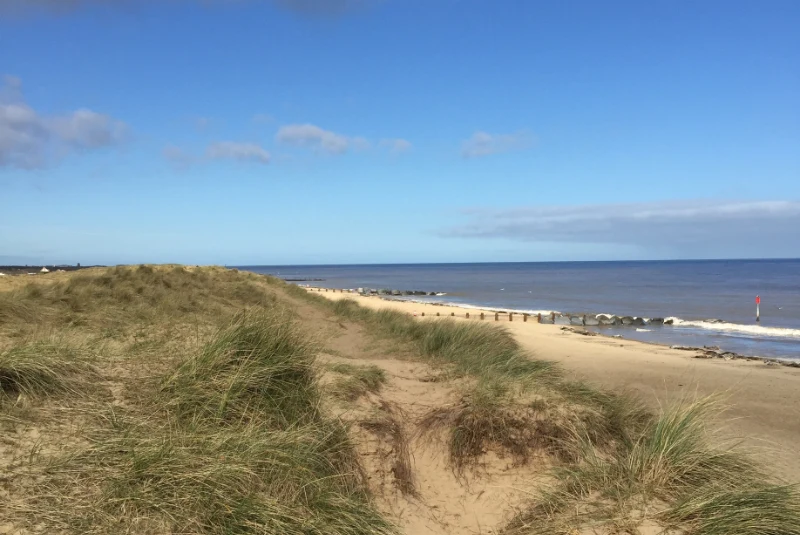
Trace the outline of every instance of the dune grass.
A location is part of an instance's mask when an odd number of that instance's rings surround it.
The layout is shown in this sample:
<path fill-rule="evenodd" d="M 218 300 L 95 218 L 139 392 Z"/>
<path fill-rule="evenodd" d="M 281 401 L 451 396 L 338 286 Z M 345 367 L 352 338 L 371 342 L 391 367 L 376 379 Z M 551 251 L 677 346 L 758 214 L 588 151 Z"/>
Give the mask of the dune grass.
<path fill-rule="evenodd" d="M 130 414 L 115 419 L 112 427 L 94 433 L 91 448 L 70 455 L 48 469 L 48 483 L 36 493 L 42 496 L 37 516 L 51 519 L 56 526 L 77 533 L 133 532 L 137 533 L 346 534 L 391 533 L 391 528 L 372 507 L 365 490 L 361 469 L 345 429 L 337 422 L 326 418 L 319 410 L 320 401 L 313 369 L 315 348 L 286 310 L 274 309 L 239 315 L 195 355 L 179 365 L 156 389 L 151 403 Z M 54 516 L 53 505 L 69 504 L 68 512 Z"/>
<path fill-rule="evenodd" d="M 4 314 L 7 350 L 0 353 L 0 370 L 4 391 L 41 396 L 77 393 L 99 378 L 93 363 L 105 368 L 104 375 L 125 392 L 114 404 L 99 398 L 74 407 L 68 403 L 58 408 L 62 416 L 74 409 L 80 435 L 49 449 L 47 454 L 31 453 L 25 468 L 5 476 L 14 499 L 0 504 L 0 517 L 12 520 L 15 527 L 50 533 L 215 534 L 387 534 L 395 531 L 370 502 L 360 463 L 344 426 L 321 411 L 321 396 L 315 372 L 317 345 L 272 288 L 276 282 L 226 270 L 144 266 L 118 268 L 75 275 L 62 282 L 25 287 L 1 294 L 0 313 Z M 14 342 L 18 332 L 26 333 L 29 324 L 69 334 L 84 345 Z M 84 348 L 103 340 L 111 332 L 114 359 L 90 359 Z M 24 421 L 5 419 L 10 430 L 36 427 L 46 408 L 35 407 Z M 31 443 L 32 452 L 41 452 L 39 443 Z"/>
<path fill-rule="evenodd" d="M 335 380 L 331 386 L 330 391 L 334 396 L 346 401 L 353 401 L 370 392 L 374 393 L 378 392 L 387 379 L 384 370 L 374 365 L 360 366 L 342 363 L 336 363 L 328 366 L 328 369 L 342 376 Z"/>
<path fill-rule="evenodd" d="M 555 473 L 557 482 L 552 489 L 539 496 L 528 510 L 510 523 L 504 533 L 517 535 L 572 534 L 591 528 L 600 533 L 634 533 L 642 525 L 656 526 L 665 533 L 681 533 L 699 535 L 800 535 L 800 500 L 794 488 L 767 483 L 767 478 L 750 458 L 736 450 L 735 445 L 720 445 L 707 428 L 707 422 L 721 409 L 717 398 L 707 398 L 689 402 L 679 403 L 667 408 L 647 425 L 633 442 L 610 453 L 601 451 L 581 429 L 575 428 L 581 445 L 579 458 L 570 465 L 559 468 Z"/>
<path fill-rule="evenodd" d="M 76 396 L 82 396 L 94 390 L 93 383 L 98 380 L 98 373 L 91 363 L 92 359 L 87 349 L 80 347 L 76 347 L 56 338 L 46 338 L 20 344 L 0 352 L 0 402 L 4 398 L 15 398 L 21 396 L 35 397 L 56 394 L 68 394 Z"/>
<path fill-rule="evenodd" d="M 231 535 L 236 534 L 349 535 L 393 533 L 393 529 L 371 504 L 360 463 L 343 425 L 325 413 L 315 360 L 318 347 L 290 307 L 300 298 L 331 313 L 363 324 L 368 331 L 411 351 L 457 380 L 464 392 L 458 405 L 434 409 L 422 422 L 423 432 L 443 431 L 452 465 L 459 471 L 480 463 L 485 451 L 492 450 L 523 464 L 541 454 L 557 465 L 552 488 L 534 497 L 504 529 L 509 534 L 637 533 L 655 529 L 674 535 L 800 535 L 800 505 L 795 487 L 771 484 L 750 458 L 710 437 L 707 426 L 721 406 L 716 400 L 702 400 L 651 413 L 632 395 L 606 392 L 570 379 L 557 367 L 524 351 L 505 329 L 486 323 L 415 318 L 398 312 L 369 310 L 347 300 L 331 301 L 273 279 L 224 269 L 140 266 L 87 271 L 55 283 L 37 282 L 0 294 L 0 420 L 3 432 L 22 438 L 50 402 L 59 417 L 73 412 L 80 435 L 65 442 L 42 435 L 30 442 L 24 471 L 15 467 L 3 476 L 13 500 L 0 500 L 0 517 L 32 532 Z M 402 492 L 416 494 L 405 416 L 387 404 L 362 426 L 393 446 L 392 470 Z M 348 385 L 338 395 L 351 399 L 380 389 L 387 377 L 372 366 L 329 365 Z M 123 395 L 89 397 L 78 406 L 71 401 L 113 382 Z M 21 397 L 37 399 L 37 404 L 20 414 L 9 412 Z"/>

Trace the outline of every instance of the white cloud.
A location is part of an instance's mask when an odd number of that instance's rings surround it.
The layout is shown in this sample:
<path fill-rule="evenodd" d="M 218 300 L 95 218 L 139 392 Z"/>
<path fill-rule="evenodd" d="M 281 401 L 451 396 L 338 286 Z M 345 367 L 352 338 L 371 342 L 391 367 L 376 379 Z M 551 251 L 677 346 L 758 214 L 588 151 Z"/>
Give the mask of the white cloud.
<path fill-rule="evenodd" d="M 467 223 L 441 232 L 441 236 L 469 238 L 506 239 L 529 242 L 558 242 L 636 245 L 646 249 L 657 247 L 704 256 L 704 251 L 730 251 L 724 254 L 741 255 L 749 250 L 795 251 L 790 255 L 795 256 L 800 243 L 800 201 L 747 201 L 691 200 L 686 201 L 570 206 L 540 206 L 500 210 L 474 209 L 463 212 L 471 219 Z"/>
<path fill-rule="evenodd" d="M 412 148 L 412 144 L 407 140 L 399 138 L 393 139 L 385 139 L 381 140 L 380 145 L 386 148 L 391 152 L 395 154 L 403 153 L 408 151 Z"/>
<path fill-rule="evenodd" d="M 0 93 L 0 167 L 8 166 L 26 169 L 43 168 L 57 158 L 72 152 L 92 150 L 115 145 L 121 143 L 127 137 L 128 129 L 126 124 L 109 116 L 86 109 L 80 109 L 64 115 L 41 115 L 25 102 L 20 79 L 13 77 L 6 77 Z"/>
<path fill-rule="evenodd" d="M 241 161 L 247 161 L 263 164 L 267 164 L 271 161 L 271 156 L 269 152 L 257 144 L 253 143 L 243 143 L 225 141 L 213 143 L 206 148 L 206 156 L 211 159 L 231 159 Z"/>
<path fill-rule="evenodd" d="M 368 147 L 368 142 L 363 138 L 351 138 L 331 131 L 325 130 L 315 125 L 309 124 L 294 124 L 281 127 L 276 135 L 276 139 L 279 143 L 310 148 L 319 152 L 331 154 L 343 154 L 351 148 L 362 150 Z"/>
<path fill-rule="evenodd" d="M 462 144 L 462 156 L 465 158 L 473 158 L 486 156 L 494 154 L 526 149 L 533 145 L 534 139 L 528 132 L 520 132 L 509 134 L 491 134 L 481 131 L 477 131 L 468 139 Z"/>

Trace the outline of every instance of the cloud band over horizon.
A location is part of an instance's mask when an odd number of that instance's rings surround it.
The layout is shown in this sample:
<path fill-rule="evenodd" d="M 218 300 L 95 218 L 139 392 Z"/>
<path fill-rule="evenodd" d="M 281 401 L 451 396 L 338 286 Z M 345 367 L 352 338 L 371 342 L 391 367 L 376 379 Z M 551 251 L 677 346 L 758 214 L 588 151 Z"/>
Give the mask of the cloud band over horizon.
<path fill-rule="evenodd" d="M 453 238 L 503 239 L 526 242 L 553 242 L 633 245 L 645 249 L 668 250 L 688 254 L 698 254 L 705 250 L 717 254 L 746 244 L 762 251 L 774 250 L 778 254 L 796 254 L 800 247 L 800 201 L 747 201 L 687 200 L 617 204 L 601 204 L 574 206 L 539 206 L 505 209 L 469 209 L 462 212 L 469 218 L 466 223 L 441 230 L 438 234 L 442 237 Z"/>

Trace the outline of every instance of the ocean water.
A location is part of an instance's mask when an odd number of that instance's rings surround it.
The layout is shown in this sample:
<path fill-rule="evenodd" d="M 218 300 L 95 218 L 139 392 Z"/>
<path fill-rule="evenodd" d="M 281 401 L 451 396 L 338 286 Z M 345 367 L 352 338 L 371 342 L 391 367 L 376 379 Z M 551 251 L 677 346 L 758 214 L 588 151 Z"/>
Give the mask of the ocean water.
<path fill-rule="evenodd" d="M 412 297 L 417 300 L 522 312 L 602 313 L 646 317 L 676 318 L 673 326 L 619 327 L 601 328 L 602 332 L 649 342 L 698 346 L 711 345 L 746 355 L 800 359 L 800 260 L 715 260 L 701 261 L 581 262 L 295 266 L 241 266 L 246 270 L 273 275 L 287 279 L 324 279 L 307 284 L 333 288 L 363 288 L 436 291 L 446 295 L 433 297 Z M 761 296 L 761 323 L 755 321 L 755 298 Z"/>

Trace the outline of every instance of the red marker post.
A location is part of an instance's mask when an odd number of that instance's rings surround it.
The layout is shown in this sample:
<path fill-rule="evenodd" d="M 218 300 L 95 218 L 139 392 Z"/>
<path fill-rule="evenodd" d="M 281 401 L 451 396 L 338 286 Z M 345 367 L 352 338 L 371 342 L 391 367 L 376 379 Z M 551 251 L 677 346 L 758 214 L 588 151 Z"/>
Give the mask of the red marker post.
<path fill-rule="evenodd" d="M 760 305 L 761 299 L 760 301 L 760 296 L 757 295 L 755 299 L 756 305 L 756 321 L 760 323 Z"/>

